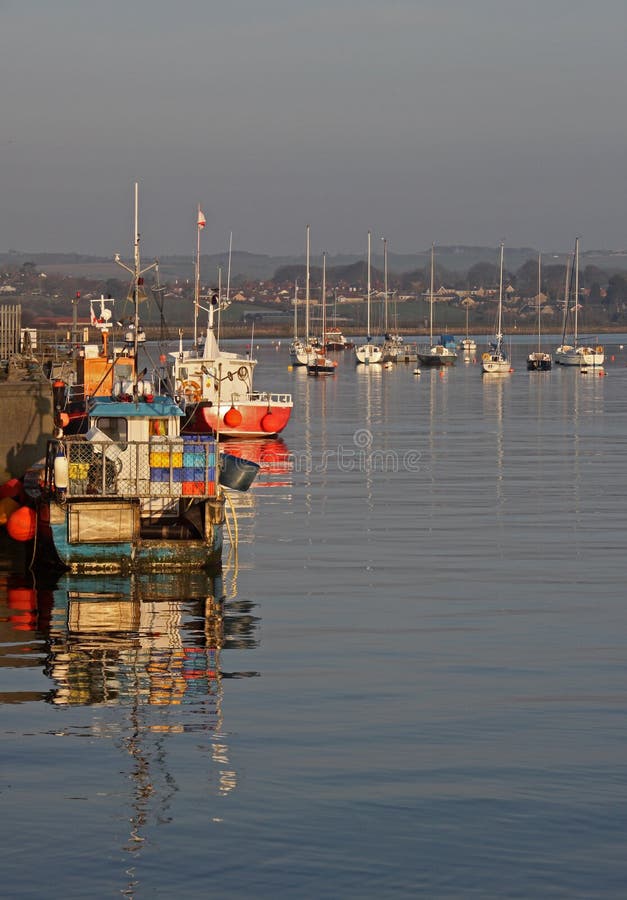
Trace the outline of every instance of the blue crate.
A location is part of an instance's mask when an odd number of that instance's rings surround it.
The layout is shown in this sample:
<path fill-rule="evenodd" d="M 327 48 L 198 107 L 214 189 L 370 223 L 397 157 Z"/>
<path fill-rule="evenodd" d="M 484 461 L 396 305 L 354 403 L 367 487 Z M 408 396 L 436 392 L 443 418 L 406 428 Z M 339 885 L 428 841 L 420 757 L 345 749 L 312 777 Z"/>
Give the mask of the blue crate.
<path fill-rule="evenodd" d="M 162 467 L 150 467 L 150 481 L 155 482 L 168 482 L 170 479 L 170 469 Z"/>

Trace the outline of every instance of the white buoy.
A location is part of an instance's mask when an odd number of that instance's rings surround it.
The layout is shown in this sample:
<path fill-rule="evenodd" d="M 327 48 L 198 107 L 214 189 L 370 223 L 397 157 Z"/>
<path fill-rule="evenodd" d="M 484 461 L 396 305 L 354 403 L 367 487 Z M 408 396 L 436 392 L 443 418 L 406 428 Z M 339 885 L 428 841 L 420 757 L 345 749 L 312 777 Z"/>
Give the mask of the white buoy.
<path fill-rule="evenodd" d="M 419 368 L 415 368 L 413 372 L 414 375 L 421 375 L 421 371 Z"/>

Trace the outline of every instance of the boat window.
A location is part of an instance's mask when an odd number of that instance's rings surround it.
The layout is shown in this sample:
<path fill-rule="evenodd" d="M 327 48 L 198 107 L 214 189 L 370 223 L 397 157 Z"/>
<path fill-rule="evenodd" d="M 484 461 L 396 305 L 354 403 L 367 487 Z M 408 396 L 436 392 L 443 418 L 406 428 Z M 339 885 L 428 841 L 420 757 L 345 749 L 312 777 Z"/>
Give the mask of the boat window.
<path fill-rule="evenodd" d="M 168 436 L 168 421 L 165 419 L 149 419 L 149 436 Z"/>
<path fill-rule="evenodd" d="M 97 427 L 112 440 L 119 443 L 126 443 L 128 436 L 128 431 L 127 420 L 123 418 L 102 416 L 97 418 L 96 423 Z"/>
<path fill-rule="evenodd" d="M 180 367 L 182 368 L 179 368 L 179 377 L 181 381 L 186 381 L 188 378 L 188 369 L 184 367 Z"/>

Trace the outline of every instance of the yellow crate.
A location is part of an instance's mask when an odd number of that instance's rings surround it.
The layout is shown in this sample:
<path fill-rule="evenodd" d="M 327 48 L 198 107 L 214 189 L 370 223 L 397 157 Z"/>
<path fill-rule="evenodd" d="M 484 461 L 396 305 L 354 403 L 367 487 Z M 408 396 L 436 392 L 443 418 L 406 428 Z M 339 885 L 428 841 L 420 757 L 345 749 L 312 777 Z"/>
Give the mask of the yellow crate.
<path fill-rule="evenodd" d="M 87 479 L 88 475 L 89 463 L 69 463 L 68 470 L 69 479 L 73 481 L 83 480 Z"/>
<path fill-rule="evenodd" d="M 182 452 L 174 452 L 171 454 L 167 451 L 154 451 L 150 453 L 149 460 L 150 467 L 168 468 L 171 464 L 174 467 L 182 467 L 183 461 L 183 456 Z"/>

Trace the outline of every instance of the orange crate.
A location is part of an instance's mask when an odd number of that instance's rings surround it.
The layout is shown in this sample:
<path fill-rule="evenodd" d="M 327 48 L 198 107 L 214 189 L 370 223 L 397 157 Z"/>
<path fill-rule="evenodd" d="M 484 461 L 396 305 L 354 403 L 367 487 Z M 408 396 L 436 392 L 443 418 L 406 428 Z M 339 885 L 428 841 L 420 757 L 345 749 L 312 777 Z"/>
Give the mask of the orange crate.
<path fill-rule="evenodd" d="M 206 483 L 203 481 L 197 481 L 193 482 L 182 482 L 182 493 L 184 496 L 205 495 L 206 491 Z"/>

